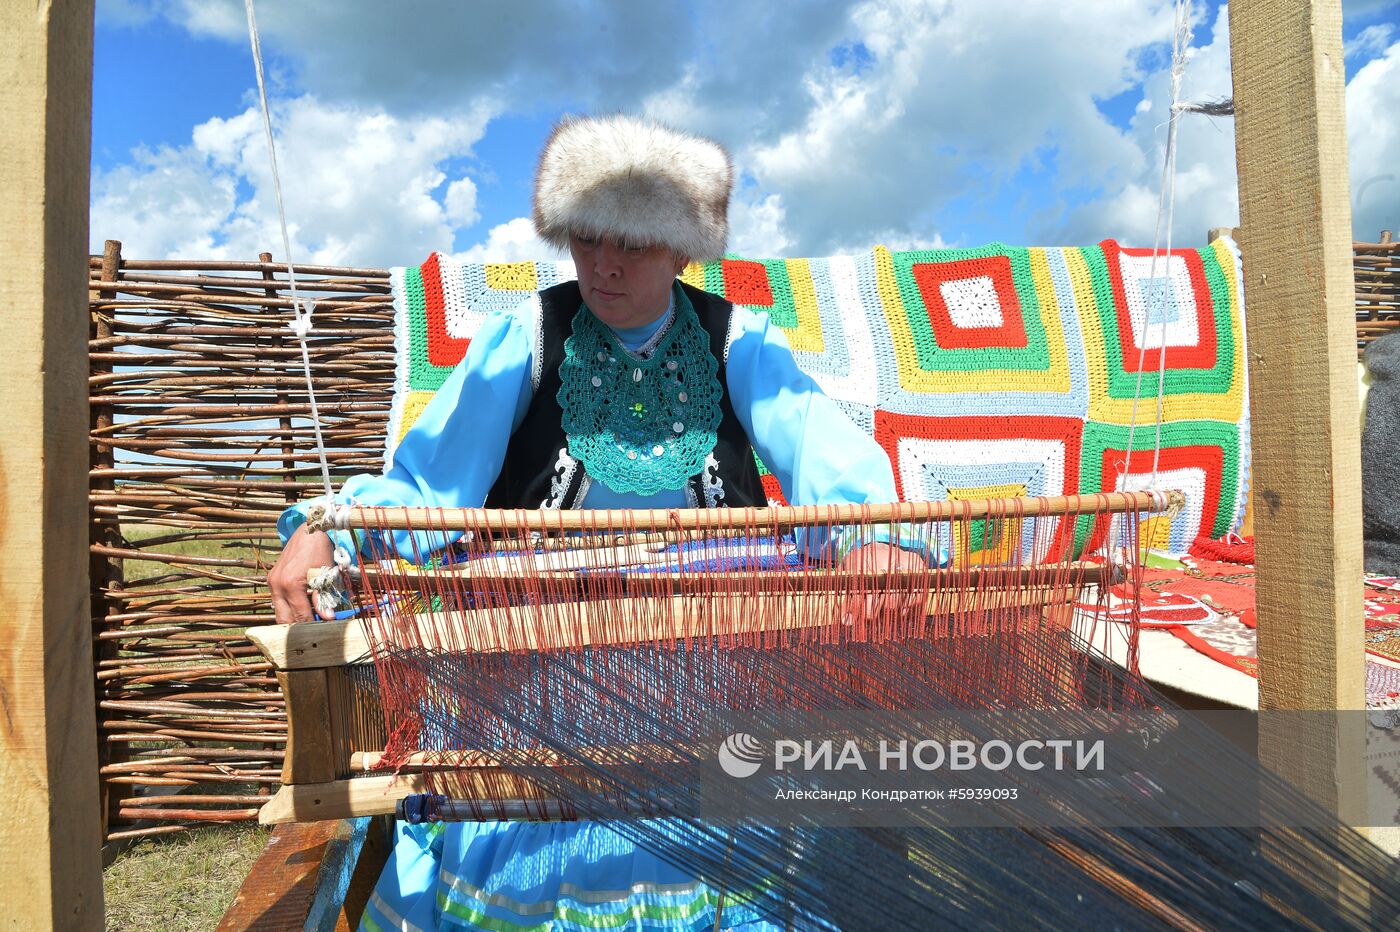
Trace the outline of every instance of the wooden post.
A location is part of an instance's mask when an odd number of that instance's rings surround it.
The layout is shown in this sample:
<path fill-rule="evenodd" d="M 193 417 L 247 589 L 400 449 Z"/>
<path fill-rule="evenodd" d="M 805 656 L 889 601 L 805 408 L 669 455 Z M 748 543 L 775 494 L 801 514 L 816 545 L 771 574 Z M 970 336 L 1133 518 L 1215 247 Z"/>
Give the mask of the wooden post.
<path fill-rule="evenodd" d="M 92 0 L 66 3 L 0 3 L 0 84 L 5 90 L 0 110 L 0 263 L 0 342 L 7 356 L 0 377 L 5 416 L 0 423 L 0 673 L 0 784 L 5 787 L 5 818 L 0 824 L 0 895 L 6 925 L 26 929 L 101 929 L 103 924 L 91 630 L 88 601 L 87 464 L 88 211 L 93 23 Z"/>
<path fill-rule="evenodd" d="M 94 634 L 105 629 L 109 611 L 108 592 L 122 589 L 124 582 L 124 559 L 94 552 L 89 557 L 91 615 Z M 113 491 L 117 485 L 110 473 L 115 467 L 114 445 L 95 441 L 90 443 L 90 467 L 108 474 L 91 476 L 89 488 L 95 491 Z M 124 546 L 121 529 L 114 519 L 99 523 L 94 514 L 89 521 L 89 542 L 118 550 Z M 105 240 L 99 281 L 114 282 L 120 278 L 121 242 L 114 240 Z M 113 425 L 112 405 L 90 405 L 89 418 L 94 438 L 106 438 Z M 109 744 L 98 734 L 98 766 L 121 762 L 129 757 L 127 744 Z M 90 315 L 90 335 L 93 339 L 104 340 L 111 337 L 114 312 L 93 310 Z M 104 836 L 114 819 L 116 807 L 107 782 L 99 779 L 100 809 Z M 117 658 L 119 641 L 95 641 L 95 662 Z M 89 372 L 93 375 L 112 371 L 110 363 L 89 365 Z M 98 289 L 98 300 L 109 300 L 117 297 L 115 289 Z M 99 710 L 94 706 L 95 720 L 102 721 Z"/>
<path fill-rule="evenodd" d="M 1261 709 L 1364 710 L 1361 496 L 1351 224 L 1345 127 L 1341 0 L 1233 0 L 1229 9 L 1251 386 Z M 1326 805 L 1364 803 L 1359 737 L 1346 727 L 1315 735 L 1278 735 L 1262 720 L 1260 741 L 1263 760 Z"/>
<path fill-rule="evenodd" d="M 297 466 L 294 456 L 295 446 L 292 432 L 293 424 L 290 415 L 282 415 L 279 419 L 279 427 L 282 433 L 283 471 L 281 477 L 282 481 L 287 482 L 295 481 Z M 284 492 L 284 501 L 289 505 L 295 504 L 300 497 L 298 490 L 289 487 Z M 289 343 L 280 328 L 271 342 L 274 347 L 280 349 L 286 347 Z M 284 372 L 285 362 L 281 356 L 277 356 L 272 371 L 276 376 Z M 278 390 L 276 400 L 279 406 L 289 405 L 290 397 L 284 390 Z M 272 255 L 268 252 L 261 252 L 258 260 L 265 265 L 272 262 Z M 271 270 L 264 268 L 261 273 L 263 279 L 274 283 L 275 277 Z M 276 287 L 269 287 L 265 293 L 270 298 L 279 297 Z"/>

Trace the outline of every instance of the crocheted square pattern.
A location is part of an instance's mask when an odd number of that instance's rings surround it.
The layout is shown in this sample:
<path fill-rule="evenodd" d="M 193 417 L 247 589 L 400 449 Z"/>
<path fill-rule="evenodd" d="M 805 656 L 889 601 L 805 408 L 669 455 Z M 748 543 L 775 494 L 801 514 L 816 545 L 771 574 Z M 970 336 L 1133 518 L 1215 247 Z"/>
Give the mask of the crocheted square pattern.
<path fill-rule="evenodd" d="M 1023 248 L 994 243 L 978 248 L 893 252 L 880 246 L 862 255 L 804 259 L 727 258 L 685 268 L 682 280 L 765 314 L 783 331 L 799 365 L 887 450 L 901 499 L 941 500 L 1005 494 L 1050 495 L 1141 488 L 1150 481 L 1156 447 L 1157 486 L 1184 489 L 1188 506 L 1170 522 L 1154 523 L 1152 542 L 1174 554 L 1185 553 L 1197 536 L 1221 537 L 1242 519 L 1248 480 L 1249 439 L 1242 287 L 1237 248 L 1221 238 L 1207 247 L 1158 256 L 1108 240 L 1090 247 Z M 463 264 L 436 253 L 420 266 L 391 270 L 397 326 L 396 384 L 385 452 L 390 452 L 458 362 L 487 314 L 516 306 L 532 292 L 574 277 L 570 262 Z M 1109 525 L 1083 519 L 1037 541 L 1019 541 L 1022 550 L 1089 552 L 1104 540 Z M 993 560 L 1010 552 L 1016 540 L 983 540 L 975 527 L 967 546 Z M 779 483 L 760 463 L 763 485 L 774 502 L 783 500 Z M 1156 427 L 1159 382 L 1162 387 L 1160 432 Z"/>

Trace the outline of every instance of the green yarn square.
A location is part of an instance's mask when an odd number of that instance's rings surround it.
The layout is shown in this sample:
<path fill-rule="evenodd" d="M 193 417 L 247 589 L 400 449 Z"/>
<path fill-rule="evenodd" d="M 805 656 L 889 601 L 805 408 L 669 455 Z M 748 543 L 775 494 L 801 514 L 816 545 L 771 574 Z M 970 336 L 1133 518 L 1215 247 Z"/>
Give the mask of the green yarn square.
<path fill-rule="evenodd" d="M 1160 448 L 1164 450 L 1192 446 L 1219 447 L 1222 451 L 1220 494 L 1213 513 L 1203 516 L 1211 522 L 1211 537 L 1220 537 L 1230 530 L 1235 517 L 1234 509 L 1241 478 L 1241 448 L 1239 425 L 1217 420 L 1165 421 L 1161 426 Z M 1126 426 L 1086 420 L 1081 446 L 1080 463 L 1080 494 L 1094 494 L 1106 490 L 1106 484 L 1111 485 L 1114 477 L 1103 476 L 1103 455 L 1107 449 L 1126 450 L 1130 429 Z M 1140 426 L 1132 432 L 1132 452 L 1153 450 L 1157 443 L 1155 426 L 1150 424 Z M 1093 516 L 1081 516 L 1076 523 L 1075 548 L 1078 553 L 1086 542 L 1092 528 Z M 1208 510 L 1210 503 L 1202 503 Z"/>
<path fill-rule="evenodd" d="M 429 341 L 427 327 L 426 303 L 421 268 L 408 266 L 404 269 L 403 288 L 407 307 L 410 332 L 409 337 L 408 380 L 410 391 L 437 391 L 453 371 L 452 367 L 435 366 L 430 362 L 428 354 Z"/>
<path fill-rule="evenodd" d="M 1024 371 L 1049 371 L 1051 364 L 1047 335 L 1041 317 L 1041 307 L 1030 268 L 1029 250 L 992 243 L 975 249 L 940 249 L 891 253 L 895 278 L 904 312 L 914 339 L 920 368 L 926 371 L 981 371 L 1002 369 Z M 923 298 L 913 274 L 913 266 L 926 263 L 944 263 L 994 256 L 1006 257 L 1009 261 L 1027 343 L 1026 347 L 945 348 L 938 345 Z"/>
<path fill-rule="evenodd" d="M 1234 309 L 1234 297 L 1214 249 L 1198 250 L 1210 294 L 1211 315 L 1215 328 L 1216 345 L 1214 365 L 1210 368 L 1166 368 L 1162 394 L 1169 395 L 1196 393 L 1225 395 L 1231 390 L 1235 366 L 1235 342 L 1231 326 Z M 1099 245 L 1080 249 L 1091 276 L 1096 312 L 1101 324 L 1107 368 L 1109 397 L 1116 399 L 1150 398 L 1158 394 L 1158 372 L 1153 368 L 1140 374 L 1125 370 L 1123 347 L 1108 265 L 1108 259 Z"/>

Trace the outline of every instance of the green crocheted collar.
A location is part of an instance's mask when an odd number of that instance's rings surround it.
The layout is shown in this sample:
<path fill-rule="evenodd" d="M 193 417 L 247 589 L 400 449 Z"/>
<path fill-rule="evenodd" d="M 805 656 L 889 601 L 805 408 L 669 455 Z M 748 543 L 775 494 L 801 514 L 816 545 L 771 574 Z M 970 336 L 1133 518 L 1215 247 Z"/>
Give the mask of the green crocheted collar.
<path fill-rule="evenodd" d="M 683 290 L 674 286 L 675 314 L 670 326 L 649 357 L 641 359 L 628 352 L 612 330 L 600 322 L 584 304 L 575 315 L 560 367 L 561 385 L 557 395 L 570 454 L 583 463 L 588 475 L 617 492 L 647 495 L 683 488 L 687 480 L 702 471 L 707 456 L 712 452 L 721 418 L 718 362 L 710 351 L 710 339 Z"/>

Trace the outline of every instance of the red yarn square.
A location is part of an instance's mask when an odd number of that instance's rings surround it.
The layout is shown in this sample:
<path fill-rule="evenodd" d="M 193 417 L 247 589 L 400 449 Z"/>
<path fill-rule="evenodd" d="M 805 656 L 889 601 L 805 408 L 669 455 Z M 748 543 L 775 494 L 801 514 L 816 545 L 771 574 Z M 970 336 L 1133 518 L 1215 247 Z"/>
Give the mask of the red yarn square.
<path fill-rule="evenodd" d="M 938 345 L 941 349 L 979 349 L 992 347 L 1023 348 L 1028 344 L 1009 258 L 1005 256 L 994 256 L 944 263 L 916 263 L 911 270 L 918 287 Z M 956 322 L 943 293 L 943 285 L 980 278 L 990 278 L 1001 317 L 1000 325 L 962 327 Z"/>
<path fill-rule="evenodd" d="M 448 330 L 438 254 L 434 252 L 420 267 L 423 288 L 427 337 L 427 351 L 430 363 L 435 366 L 450 368 L 455 367 L 464 358 L 470 339 L 450 336 Z"/>
<path fill-rule="evenodd" d="M 1197 535 L 1212 536 L 1212 522 L 1219 509 L 1224 472 L 1224 451 L 1218 446 L 1207 444 L 1161 448 L 1158 457 L 1158 471 L 1195 468 L 1202 470 L 1205 476 L 1205 498 L 1201 511 L 1201 525 L 1197 530 Z M 1116 477 L 1126 464 L 1127 475 L 1149 475 L 1152 471 L 1154 453 L 1153 449 L 1135 450 L 1129 455 L 1122 449 L 1107 448 L 1102 451 L 1101 468 L 1102 488 L 1107 491 L 1115 487 Z M 1085 552 L 1092 552 L 1103 545 L 1111 522 L 1111 516 L 1100 515 L 1096 521 Z"/>
<path fill-rule="evenodd" d="M 897 499 L 907 501 L 900 465 L 900 438 L 921 438 L 935 440 L 1017 440 L 1024 439 L 1047 440 L 1060 444 L 1063 454 L 1063 486 L 1059 489 L 1046 489 L 1046 495 L 1076 494 L 1079 490 L 1084 421 L 1078 417 L 1034 416 L 934 416 L 898 413 L 876 409 L 874 413 L 874 437 L 885 451 L 893 467 Z M 1056 523 L 1050 539 L 1047 559 L 1057 559 L 1074 544 L 1075 521 L 1062 519 Z"/>
<path fill-rule="evenodd" d="M 1190 279 L 1196 307 L 1198 342 L 1195 346 L 1166 346 L 1166 360 L 1162 362 L 1159 348 L 1140 348 L 1136 342 L 1131 323 L 1119 254 L 1134 257 L 1150 257 L 1154 250 L 1142 248 L 1123 248 L 1110 239 L 1102 244 L 1113 293 L 1123 357 L 1121 366 L 1125 372 L 1138 372 L 1140 355 L 1142 371 L 1154 373 L 1163 368 L 1168 370 L 1189 369 L 1212 369 L 1216 364 L 1217 341 L 1216 336 L 1216 321 L 1212 314 L 1212 298 L 1200 253 L 1193 249 L 1173 249 L 1170 255 L 1184 260 Z"/>
<path fill-rule="evenodd" d="M 773 293 L 768 279 L 767 269 L 762 262 L 748 260 L 724 259 L 721 264 L 726 299 L 734 304 L 762 307 L 771 307 L 774 303 Z"/>

